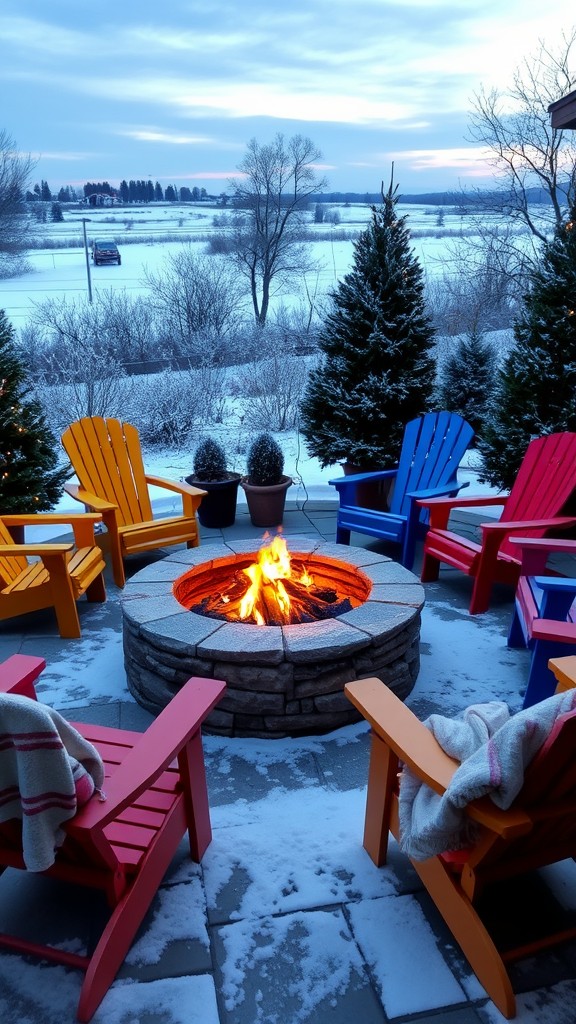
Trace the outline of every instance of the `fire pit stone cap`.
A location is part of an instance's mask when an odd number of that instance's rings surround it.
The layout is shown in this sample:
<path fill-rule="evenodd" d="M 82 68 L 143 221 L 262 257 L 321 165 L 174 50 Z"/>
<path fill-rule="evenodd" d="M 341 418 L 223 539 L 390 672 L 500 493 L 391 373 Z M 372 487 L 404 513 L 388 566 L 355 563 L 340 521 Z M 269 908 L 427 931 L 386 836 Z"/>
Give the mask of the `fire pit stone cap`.
<path fill-rule="evenodd" d="M 279 664 L 285 659 L 282 627 L 269 626 L 265 628 L 247 623 L 224 622 L 213 619 L 221 628 L 196 646 L 198 655 L 230 662 L 242 662 L 247 660 L 247 652 L 252 663 L 267 664 Z"/>

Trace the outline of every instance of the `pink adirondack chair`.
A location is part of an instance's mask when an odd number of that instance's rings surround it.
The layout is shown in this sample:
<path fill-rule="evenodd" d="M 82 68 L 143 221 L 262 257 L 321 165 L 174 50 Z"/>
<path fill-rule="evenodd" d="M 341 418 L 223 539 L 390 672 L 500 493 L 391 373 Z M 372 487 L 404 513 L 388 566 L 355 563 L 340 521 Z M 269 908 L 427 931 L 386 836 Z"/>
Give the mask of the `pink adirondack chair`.
<path fill-rule="evenodd" d="M 85 971 L 77 1012 L 78 1021 L 89 1021 L 114 979 L 183 835 L 188 832 L 192 860 L 199 861 L 212 839 L 200 725 L 221 697 L 226 684 L 218 680 L 193 678 L 186 683 L 144 734 L 91 724 L 73 723 L 76 729 L 96 747 L 105 764 L 105 802 L 93 796 L 63 827 L 67 838 L 57 852 L 55 862 L 44 874 L 66 881 L 104 890 L 113 911 L 91 956 L 84 956 L 11 935 L 0 934 L 0 946 Z M 0 665 L 0 693 L 18 694 L 36 699 L 34 683 L 45 666 L 44 659 L 16 654 Z M 24 868 L 21 823 L 13 819 L 0 826 L 0 868 Z"/>
<path fill-rule="evenodd" d="M 448 499 L 431 499 L 418 502 L 430 510 L 430 526 L 425 539 L 423 564 L 421 578 L 424 583 L 438 579 L 440 563 L 446 563 L 475 578 L 469 609 L 472 615 L 488 610 L 493 584 L 500 583 L 516 586 L 520 573 L 520 559 L 518 549 L 511 544 L 511 536 L 542 537 L 552 528 L 566 527 L 576 523 L 576 519 L 558 515 L 576 487 L 576 433 L 562 432 L 535 439 L 529 445 L 510 493 L 502 496 L 476 496 Z M 470 509 L 504 504 L 500 519 L 481 524 L 482 542 L 477 543 L 448 529 L 449 517 L 454 508 Z"/>

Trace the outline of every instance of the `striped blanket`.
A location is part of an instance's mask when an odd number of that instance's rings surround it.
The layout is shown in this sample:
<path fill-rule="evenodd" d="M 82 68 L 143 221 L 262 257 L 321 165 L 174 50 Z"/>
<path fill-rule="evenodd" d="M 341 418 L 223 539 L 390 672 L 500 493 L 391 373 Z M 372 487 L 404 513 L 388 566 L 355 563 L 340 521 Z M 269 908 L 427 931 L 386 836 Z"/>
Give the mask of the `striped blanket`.
<path fill-rule="evenodd" d="M 44 871 L 53 864 L 57 847 L 64 841 L 64 833 L 60 825 L 75 814 L 78 804 L 87 800 L 95 789 L 101 791 L 104 779 L 103 763 L 97 750 L 76 731 L 58 712 L 28 697 L 10 694 L 0 694 L 0 824 L 14 818 L 22 819 L 22 837 L 23 857 L 26 868 L 32 871 Z"/>
<path fill-rule="evenodd" d="M 414 860 L 424 860 L 432 856 L 465 848 L 473 841 L 477 827 L 466 816 L 466 804 L 488 794 L 497 807 L 508 809 L 522 788 L 525 770 L 550 732 L 559 716 L 576 709 L 576 688 L 549 698 L 511 716 L 507 707 L 502 701 L 470 706 L 453 719 L 433 714 L 425 723 L 446 753 L 461 762 L 443 795 L 439 795 L 421 781 L 409 767 L 404 766 L 400 776 L 399 811 L 401 847 Z"/>

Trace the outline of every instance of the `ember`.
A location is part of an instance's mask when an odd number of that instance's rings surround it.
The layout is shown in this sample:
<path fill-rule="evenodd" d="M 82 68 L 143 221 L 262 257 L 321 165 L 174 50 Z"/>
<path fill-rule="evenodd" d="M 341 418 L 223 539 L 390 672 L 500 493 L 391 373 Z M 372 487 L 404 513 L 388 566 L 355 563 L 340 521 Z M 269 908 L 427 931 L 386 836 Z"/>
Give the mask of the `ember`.
<path fill-rule="evenodd" d="M 184 576 L 175 590 L 176 598 L 192 612 L 233 622 L 243 622 L 265 626 L 306 623 L 337 616 L 351 610 L 366 599 L 369 587 L 360 574 L 355 574 L 355 586 L 351 585 L 349 567 L 342 566 L 335 560 L 325 561 L 306 554 L 289 554 L 284 538 L 278 535 L 268 543 L 263 545 L 250 562 L 227 560 L 213 565 L 212 584 L 209 588 L 196 586 L 191 575 Z"/>

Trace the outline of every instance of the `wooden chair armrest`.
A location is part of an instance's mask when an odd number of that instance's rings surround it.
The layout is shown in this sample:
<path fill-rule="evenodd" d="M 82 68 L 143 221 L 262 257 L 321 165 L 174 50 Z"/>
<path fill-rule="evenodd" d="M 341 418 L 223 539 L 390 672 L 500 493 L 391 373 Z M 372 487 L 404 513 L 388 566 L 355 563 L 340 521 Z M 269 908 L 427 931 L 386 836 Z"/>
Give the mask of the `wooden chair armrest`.
<path fill-rule="evenodd" d="M 437 506 L 442 506 L 450 509 L 460 507 L 474 507 L 485 506 L 504 505 L 507 499 L 508 495 L 496 496 L 483 495 L 481 496 L 473 496 L 449 498 L 427 499 L 420 502 L 423 506 L 433 508 Z"/>
<path fill-rule="evenodd" d="M 359 483 L 366 482 L 375 482 L 396 476 L 398 472 L 397 468 L 387 470 L 375 471 L 354 474 L 350 474 L 329 480 L 328 483 L 338 489 L 348 486 L 354 486 Z"/>
<path fill-rule="evenodd" d="M 533 828 L 533 820 L 528 813 L 523 810 L 512 807 L 506 810 L 500 808 L 495 805 L 488 795 L 468 804 L 466 810 L 468 817 L 501 836 L 503 838 L 507 839 L 528 833 Z"/>
<path fill-rule="evenodd" d="M 425 490 L 406 493 L 406 497 L 417 502 L 422 505 L 426 499 L 432 499 L 436 496 L 440 496 L 448 494 L 455 490 L 459 490 L 465 487 L 469 486 L 470 481 L 466 481 L 462 483 L 454 482 L 450 484 L 446 484 Z"/>
<path fill-rule="evenodd" d="M 80 522 L 89 522 L 96 523 L 102 521 L 102 516 L 98 513 L 32 513 L 27 515 L 9 514 L 0 516 L 5 525 L 9 528 L 12 525 L 32 526 L 39 525 L 73 525 Z"/>
<path fill-rule="evenodd" d="M 564 689 L 576 688 L 576 655 L 569 655 L 550 659 L 547 665 L 556 678 L 559 684 L 563 684 Z"/>
<path fill-rule="evenodd" d="M 72 497 L 85 505 L 93 508 L 98 512 L 112 511 L 117 509 L 117 505 L 99 497 L 83 489 L 79 486 L 74 484 L 65 484 L 64 490 Z"/>
<path fill-rule="evenodd" d="M 71 543 L 47 544 L 37 544 L 29 543 L 5 545 L 0 545 L 0 555 L 11 556 L 37 556 L 41 557 L 58 555 L 63 556 L 67 552 L 72 551 L 75 546 Z"/>
<path fill-rule="evenodd" d="M 538 587 L 544 591 L 574 594 L 576 597 L 576 578 L 561 576 L 541 576 L 537 575 L 533 577 Z"/>
<path fill-rule="evenodd" d="M 392 749 L 402 762 L 409 765 L 420 778 L 441 795 L 446 789 L 458 765 L 457 761 L 447 755 L 440 746 L 431 732 L 420 722 L 409 708 L 378 678 L 368 678 L 346 684 L 344 690 L 347 697 L 368 721 L 377 735 Z"/>
<path fill-rule="evenodd" d="M 531 529 L 549 529 L 572 525 L 576 522 L 576 518 L 572 517 L 558 517 L 554 518 L 514 522 L 499 521 L 495 523 L 484 523 L 480 524 L 483 531 L 507 533 Z"/>
<path fill-rule="evenodd" d="M 171 700 L 149 727 L 105 785 L 106 800 L 91 799 L 66 826 L 69 833 L 89 831 L 96 826 L 102 828 L 138 798 L 167 767 L 201 727 L 202 722 L 220 699 L 227 684 L 219 680 L 192 677 Z"/>
<path fill-rule="evenodd" d="M 173 481 L 147 474 L 145 474 L 145 479 L 148 484 L 169 490 L 181 494 L 196 496 L 205 496 L 207 492 L 194 486 L 182 481 Z"/>
<path fill-rule="evenodd" d="M 34 682 L 46 666 L 45 659 L 30 655 L 14 654 L 0 665 L 0 692 L 20 694 L 36 700 Z"/>
<path fill-rule="evenodd" d="M 538 639 L 549 640 L 553 638 L 555 641 L 568 643 L 572 644 L 576 644 L 576 623 L 564 622 L 553 619 L 541 618 L 537 618 L 532 621 L 530 628 L 531 634 L 533 638 Z"/>
<path fill-rule="evenodd" d="M 556 538 L 542 537 L 538 538 L 520 537 L 513 537 L 509 541 L 514 545 L 522 549 L 551 552 L 566 552 L 576 554 L 576 540 L 572 540 L 565 538 Z"/>

